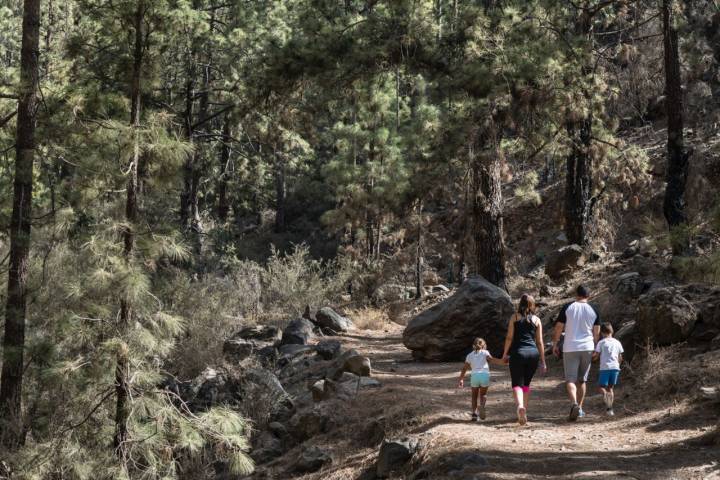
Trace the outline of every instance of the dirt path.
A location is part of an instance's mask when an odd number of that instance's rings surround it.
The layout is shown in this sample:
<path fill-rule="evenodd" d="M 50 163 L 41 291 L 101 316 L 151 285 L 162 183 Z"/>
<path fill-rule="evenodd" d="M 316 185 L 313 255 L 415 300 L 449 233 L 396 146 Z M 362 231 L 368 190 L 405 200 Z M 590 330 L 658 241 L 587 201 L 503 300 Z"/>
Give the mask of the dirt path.
<path fill-rule="evenodd" d="M 645 409 L 640 399 L 629 393 L 629 387 L 617 390 L 616 417 L 605 418 L 601 397 L 593 388 L 586 403 L 587 418 L 569 424 L 566 417 L 569 406 L 561 379 L 561 365 L 553 359 L 547 377 L 538 376 L 533 383 L 533 395 L 529 410 L 529 425 L 521 427 L 516 424 L 507 368 L 494 367 L 487 407 L 487 419 L 479 423 L 469 423 L 470 390 L 455 388 L 461 364 L 455 363 L 415 363 L 401 342 L 401 328 L 386 332 L 364 332 L 341 339 L 347 346 L 358 349 L 371 358 L 375 377 L 383 383 L 383 388 L 362 394 L 359 407 L 371 418 L 380 412 L 397 417 L 409 414 L 406 431 L 424 436 L 427 447 L 421 463 L 432 472 L 428 478 L 577 478 L 694 479 L 719 478 L 720 451 L 715 447 L 700 447 L 697 440 L 708 433 L 717 420 L 717 412 L 706 409 L 691 411 L 688 406 L 677 404 L 654 409 Z M 481 453 L 487 461 L 487 466 L 466 469 L 454 476 L 448 475 L 445 460 L 458 452 Z"/>

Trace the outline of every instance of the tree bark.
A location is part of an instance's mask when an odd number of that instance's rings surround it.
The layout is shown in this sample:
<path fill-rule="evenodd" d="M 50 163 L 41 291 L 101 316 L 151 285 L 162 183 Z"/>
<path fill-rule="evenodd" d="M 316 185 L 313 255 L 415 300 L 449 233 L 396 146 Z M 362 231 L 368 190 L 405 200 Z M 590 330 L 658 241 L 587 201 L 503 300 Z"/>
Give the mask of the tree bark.
<path fill-rule="evenodd" d="M 691 151 L 684 146 L 684 108 L 681 87 L 682 83 L 680 67 L 678 40 L 678 33 L 674 25 L 672 9 L 674 1 L 670 0 L 663 0 L 662 7 L 664 47 L 664 65 L 666 85 L 667 137 L 667 150 L 668 154 L 666 179 L 667 183 L 664 198 L 663 211 L 671 232 L 687 224 L 687 218 L 685 210 L 685 194 Z M 673 236 L 673 254 L 680 254 L 688 248 L 689 240 L 682 231 Z"/>
<path fill-rule="evenodd" d="M 275 227 L 275 233 L 284 233 L 286 225 L 285 221 L 286 181 L 286 167 L 284 159 L 280 158 L 280 155 L 276 151 L 275 156 L 275 180 L 276 202 Z"/>
<path fill-rule="evenodd" d="M 230 124 L 229 117 L 226 113 L 223 124 L 221 149 L 220 156 L 220 175 L 217 188 L 218 194 L 218 206 L 217 210 L 218 218 L 221 223 L 225 223 L 227 219 L 230 207 L 227 196 L 228 174 L 228 168 L 230 157 Z"/>
<path fill-rule="evenodd" d="M 0 439 L 3 445 L 10 449 L 16 448 L 24 443 L 24 434 L 22 414 L 22 396 L 27 300 L 27 286 L 30 245 L 33 178 L 33 167 L 36 145 L 35 135 L 39 76 L 38 70 L 40 25 L 40 0 L 25 0 L 23 8 L 20 79 L 16 134 L 16 154 L 13 195 L 13 205 L 10 229 L 10 260 L 8 277 L 2 372 L 0 380 L 0 417 L 2 421 Z"/>
<path fill-rule="evenodd" d="M 583 246 L 589 244 L 589 228 L 592 221 L 592 180 L 593 168 L 590 150 L 592 139 L 592 126 L 593 118 L 592 113 L 590 109 L 587 114 L 579 119 L 571 119 L 566 122 L 566 128 L 571 144 L 566 166 L 564 220 L 565 218 L 565 232 L 569 243 Z M 592 16 L 586 11 L 578 11 L 574 26 L 576 35 L 586 38 L 591 43 Z M 586 65 L 582 65 L 581 70 L 584 77 L 592 74 L 592 70 Z M 586 102 L 590 102 L 591 94 L 582 86 L 582 94 Z"/>
<path fill-rule="evenodd" d="M 493 138 L 493 149 L 474 158 L 473 171 L 475 196 L 473 208 L 475 232 L 475 249 L 477 270 L 485 279 L 503 289 L 507 290 L 506 281 L 505 255 L 502 189 L 501 177 L 502 157 L 497 138 Z"/>
<path fill-rule="evenodd" d="M 138 0 L 134 17 L 134 42 L 130 97 L 131 102 L 130 125 L 133 129 L 134 141 L 134 148 L 128 171 L 128 175 L 126 191 L 125 227 L 122 233 L 124 246 L 123 253 L 125 262 L 129 264 L 132 258 L 135 240 L 135 234 L 134 229 L 137 218 L 138 190 L 138 166 L 141 158 L 139 133 L 140 129 L 141 99 L 141 76 L 144 48 L 143 26 L 145 11 L 145 5 L 144 0 Z M 130 373 L 128 351 L 127 346 L 123 343 L 118 348 L 115 373 L 116 404 L 115 421 L 115 431 L 113 439 L 113 444 L 122 465 L 126 469 L 129 459 L 129 448 L 128 444 L 129 436 L 128 423 L 130 415 Z M 128 298 L 122 296 L 120 303 L 119 331 L 123 334 L 130 326 L 132 318 L 132 306 Z"/>
<path fill-rule="evenodd" d="M 417 232 L 418 236 L 416 246 L 415 286 L 416 290 L 415 295 L 415 299 L 422 299 L 424 296 L 424 284 L 423 280 L 424 268 L 424 247 L 423 243 L 424 237 L 422 210 L 422 203 L 421 201 L 418 207 L 417 228 Z"/>
<path fill-rule="evenodd" d="M 565 232 L 570 244 L 586 245 L 589 240 L 589 224 L 591 223 L 592 209 L 591 197 L 592 193 L 592 159 L 589 151 L 592 135 L 592 116 L 589 114 L 577 122 L 568 122 L 566 128 L 572 144 L 570 153 L 567 159 L 565 185 Z"/>

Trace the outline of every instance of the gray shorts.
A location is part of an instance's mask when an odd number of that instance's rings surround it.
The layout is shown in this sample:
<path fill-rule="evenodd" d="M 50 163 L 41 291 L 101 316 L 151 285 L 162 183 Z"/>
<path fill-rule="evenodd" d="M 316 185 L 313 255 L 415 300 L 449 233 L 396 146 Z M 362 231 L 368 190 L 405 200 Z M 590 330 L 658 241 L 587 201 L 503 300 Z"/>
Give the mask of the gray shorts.
<path fill-rule="evenodd" d="M 580 351 L 578 352 L 563 352 L 563 358 L 565 378 L 566 382 L 575 383 L 580 383 L 587 382 L 591 366 L 593 351 Z"/>

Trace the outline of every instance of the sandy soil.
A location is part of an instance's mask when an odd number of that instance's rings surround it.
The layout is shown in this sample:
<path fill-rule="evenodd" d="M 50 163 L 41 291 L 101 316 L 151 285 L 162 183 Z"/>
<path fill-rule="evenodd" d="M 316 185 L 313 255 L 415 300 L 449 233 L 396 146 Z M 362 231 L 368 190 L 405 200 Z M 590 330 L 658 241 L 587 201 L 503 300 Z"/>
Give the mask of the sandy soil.
<path fill-rule="evenodd" d="M 408 433 L 421 435 L 425 446 L 419 456 L 396 478 L 410 478 L 420 467 L 429 470 L 429 478 L 464 478 L 473 479 L 542 478 L 705 479 L 720 478 L 720 448 L 703 444 L 717 424 L 717 407 L 656 399 L 646 402 L 628 386 L 619 387 L 616 396 L 616 417 L 605 417 L 601 396 L 593 388 L 586 403 L 587 418 L 569 424 L 566 418 L 569 406 L 561 379 L 561 365 L 553 359 L 547 377 L 536 376 L 529 412 L 529 424 L 521 428 L 516 422 L 507 368 L 494 367 L 487 408 L 487 419 L 478 423 L 470 423 L 470 389 L 456 389 L 460 363 L 415 363 L 401 341 L 402 328 L 393 326 L 385 332 L 364 331 L 340 338 L 347 347 L 355 348 L 372 358 L 373 376 L 382 382 L 383 388 L 362 391 L 351 405 L 344 433 L 317 439 L 318 443 L 332 450 L 335 458 L 333 465 L 305 478 L 320 478 L 324 480 L 357 478 L 363 470 L 372 469 L 378 446 L 367 447 L 353 437 L 375 419 L 381 419 L 397 434 Z M 459 452 L 474 452 L 485 456 L 488 465 L 450 473 L 445 461 Z"/>

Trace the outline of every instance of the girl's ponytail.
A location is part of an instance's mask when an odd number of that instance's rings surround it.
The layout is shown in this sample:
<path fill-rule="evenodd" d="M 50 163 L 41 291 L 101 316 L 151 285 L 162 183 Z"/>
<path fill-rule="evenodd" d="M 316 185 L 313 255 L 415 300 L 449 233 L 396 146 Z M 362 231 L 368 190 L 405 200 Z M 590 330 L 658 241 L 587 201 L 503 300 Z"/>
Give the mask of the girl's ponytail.
<path fill-rule="evenodd" d="M 482 338 L 478 337 L 474 339 L 473 344 L 473 350 L 477 352 L 478 351 L 487 349 L 487 345 L 485 340 Z"/>

